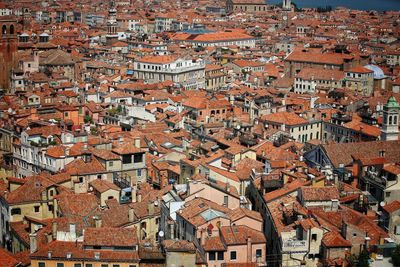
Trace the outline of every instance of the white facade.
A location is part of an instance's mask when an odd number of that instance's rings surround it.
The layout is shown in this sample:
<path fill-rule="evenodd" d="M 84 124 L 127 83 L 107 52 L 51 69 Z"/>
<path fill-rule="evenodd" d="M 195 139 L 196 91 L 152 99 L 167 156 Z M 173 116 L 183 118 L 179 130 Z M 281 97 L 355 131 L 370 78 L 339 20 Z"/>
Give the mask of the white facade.
<path fill-rule="evenodd" d="M 165 81 L 169 80 L 173 82 L 181 85 L 187 89 L 198 89 L 205 88 L 205 64 L 203 60 L 197 60 L 177 59 L 176 61 L 170 62 L 150 63 L 138 61 L 134 63 L 135 74 L 136 78 L 145 80 L 150 83 L 156 83 Z"/>

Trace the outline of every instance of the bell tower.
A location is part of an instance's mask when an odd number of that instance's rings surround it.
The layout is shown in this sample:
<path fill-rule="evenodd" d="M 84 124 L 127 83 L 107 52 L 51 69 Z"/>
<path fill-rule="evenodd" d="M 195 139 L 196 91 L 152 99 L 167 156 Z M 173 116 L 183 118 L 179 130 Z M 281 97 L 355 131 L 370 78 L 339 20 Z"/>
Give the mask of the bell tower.
<path fill-rule="evenodd" d="M 0 89 L 3 94 L 10 90 L 11 78 L 11 72 L 15 64 L 15 57 L 17 50 L 17 37 L 16 30 L 17 20 L 12 16 L 0 16 L 0 78 Z"/>
<path fill-rule="evenodd" d="M 110 45 L 114 43 L 118 40 L 118 35 L 117 30 L 118 26 L 117 17 L 117 10 L 116 10 L 114 1 L 112 0 L 110 3 L 110 8 L 108 13 L 107 28 L 107 34 L 106 36 L 107 44 Z"/>
<path fill-rule="evenodd" d="M 282 7 L 283 10 L 290 11 L 291 9 L 291 0 L 283 0 Z"/>
<path fill-rule="evenodd" d="M 400 105 L 393 96 L 388 99 L 388 102 L 384 105 L 383 110 L 383 121 L 381 133 L 381 140 L 385 141 L 390 140 L 398 140 L 399 130 L 399 117 Z"/>

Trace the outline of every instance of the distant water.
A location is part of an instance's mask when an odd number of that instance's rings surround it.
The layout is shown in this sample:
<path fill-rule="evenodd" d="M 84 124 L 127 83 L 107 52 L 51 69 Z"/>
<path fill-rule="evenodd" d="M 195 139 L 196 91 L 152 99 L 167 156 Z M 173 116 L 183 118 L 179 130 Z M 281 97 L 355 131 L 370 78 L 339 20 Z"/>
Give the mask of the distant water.
<path fill-rule="evenodd" d="M 293 4 L 294 2 L 300 8 L 306 7 L 311 8 L 330 6 L 335 7 L 341 6 L 346 7 L 351 9 L 366 10 L 386 11 L 391 10 L 400 11 L 400 0 L 292 0 Z M 281 3 L 281 0 L 267 0 L 268 3 L 272 4 Z"/>

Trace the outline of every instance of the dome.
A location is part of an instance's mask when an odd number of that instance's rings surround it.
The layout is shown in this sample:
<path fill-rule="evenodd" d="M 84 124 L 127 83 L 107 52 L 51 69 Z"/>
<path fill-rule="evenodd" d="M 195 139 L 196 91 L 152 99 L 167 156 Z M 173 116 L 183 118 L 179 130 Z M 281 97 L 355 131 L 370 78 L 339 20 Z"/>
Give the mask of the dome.
<path fill-rule="evenodd" d="M 368 65 L 364 66 L 364 67 L 374 72 L 374 79 L 382 79 L 386 78 L 386 77 L 382 69 L 379 67 L 375 65 Z"/>

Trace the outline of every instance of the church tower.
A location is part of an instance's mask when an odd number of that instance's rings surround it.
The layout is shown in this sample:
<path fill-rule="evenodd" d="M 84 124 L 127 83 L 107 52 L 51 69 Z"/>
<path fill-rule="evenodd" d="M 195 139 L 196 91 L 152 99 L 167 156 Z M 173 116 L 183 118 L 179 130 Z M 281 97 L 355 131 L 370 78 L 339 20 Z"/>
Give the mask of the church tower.
<path fill-rule="evenodd" d="M 16 61 L 15 57 L 17 50 L 17 37 L 16 30 L 17 22 L 15 18 L 11 16 L 4 16 L 0 18 L 0 72 L 0 89 L 3 94 L 10 90 L 11 76 L 11 72 L 14 66 Z"/>
<path fill-rule="evenodd" d="M 400 105 L 392 95 L 384 106 L 383 109 L 383 121 L 381 133 L 381 140 L 398 140 L 399 130 L 399 117 Z"/>
<path fill-rule="evenodd" d="M 116 17 L 117 13 L 117 12 L 114 1 L 111 1 L 110 4 L 110 8 L 108 13 L 107 28 L 107 33 L 106 37 L 107 43 L 108 45 L 112 45 L 114 43 L 118 40 L 118 36 L 117 29 L 118 25 Z"/>
<path fill-rule="evenodd" d="M 290 11 L 291 9 L 291 0 L 283 0 L 282 7 L 283 10 Z"/>

